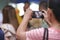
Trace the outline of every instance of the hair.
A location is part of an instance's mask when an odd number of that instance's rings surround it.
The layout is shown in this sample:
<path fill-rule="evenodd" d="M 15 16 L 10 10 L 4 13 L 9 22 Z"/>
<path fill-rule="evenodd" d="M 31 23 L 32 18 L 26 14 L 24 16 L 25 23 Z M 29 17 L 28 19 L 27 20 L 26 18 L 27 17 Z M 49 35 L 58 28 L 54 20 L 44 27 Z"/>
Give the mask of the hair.
<path fill-rule="evenodd" d="M 48 7 L 48 2 L 46 1 L 42 1 L 39 3 L 39 7 L 41 7 L 41 6 L 45 9 L 49 8 Z"/>
<path fill-rule="evenodd" d="M 60 22 L 60 1 L 58 0 L 49 0 L 49 8 L 52 9 L 54 15 L 57 21 Z"/>
<path fill-rule="evenodd" d="M 26 4 L 26 3 L 30 5 L 30 2 L 28 1 L 23 2 Z"/>
<path fill-rule="evenodd" d="M 23 4 L 25 4 L 24 7 L 24 11 L 26 11 L 26 10 L 30 5 L 31 4 L 27 1 Z"/>
<path fill-rule="evenodd" d="M 10 23 L 10 17 L 13 18 L 12 16 L 13 16 L 14 15 L 16 17 L 14 14 L 16 14 L 15 9 L 16 8 L 11 7 L 13 6 L 7 5 L 3 8 L 2 12 L 3 14 L 3 23 Z M 13 14 L 13 15 L 12 15 L 12 14 Z"/>

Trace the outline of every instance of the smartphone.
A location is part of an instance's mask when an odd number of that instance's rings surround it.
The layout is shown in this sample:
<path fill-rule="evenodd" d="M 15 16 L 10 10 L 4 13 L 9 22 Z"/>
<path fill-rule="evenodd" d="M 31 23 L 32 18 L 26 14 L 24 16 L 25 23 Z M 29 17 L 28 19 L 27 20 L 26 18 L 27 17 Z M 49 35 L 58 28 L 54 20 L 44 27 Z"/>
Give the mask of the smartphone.
<path fill-rule="evenodd" d="M 41 11 L 33 11 L 32 19 L 33 18 L 42 18 L 43 19 L 44 18 L 43 13 L 45 12 Z"/>
<path fill-rule="evenodd" d="M 43 13 L 45 13 L 41 10 L 43 9 L 47 11 L 48 5 L 48 1 L 41 1 L 40 4 L 32 3 L 31 2 L 30 8 L 33 12 L 32 18 L 44 18 Z"/>

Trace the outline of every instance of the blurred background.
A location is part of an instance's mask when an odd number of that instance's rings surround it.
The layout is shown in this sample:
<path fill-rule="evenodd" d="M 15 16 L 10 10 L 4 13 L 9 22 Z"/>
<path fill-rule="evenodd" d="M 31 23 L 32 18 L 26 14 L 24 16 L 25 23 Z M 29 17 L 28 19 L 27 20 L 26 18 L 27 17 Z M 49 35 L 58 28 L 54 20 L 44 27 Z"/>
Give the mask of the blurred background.
<path fill-rule="evenodd" d="M 48 0 L 0 0 L 0 25 L 2 23 L 3 19 L 3 15 L 1 11 L 6 5 L 10 5 L 16 9 L 16 13 L 17 21 L 16 22 L 19 23 L 15 25 L 19 25 L 21 22 L 23 18 L 22 17 L 24 14 L 24 9 L 23 8 L 25 4 L 25 2 L 29 2 L 30 4 L 30 8 L 35 11 L 39 11 L 39 3 L 42 1 L 47 1 L 48 3 Z M 40 24 L 38 25 L 37 25 L 38 27 L 41 23 L 40 22 L 40 19 L 39 19 L 33 18 L 33 20 L 29 23 L 32 24 L 32 22 L 34 26 L 35 25 L 36 27 L 35 23 L 36 24 Z M 45 24 L 43 25 L 47 27 Z M 12 21 L 14 22 L 15 21 L 11 20 Z M 16 29 L 18 28 L 16 27 L 15 27 Z M 34 20 L 35 19 L 35 21 L 32 21 Z M 13 16 L 15 16 L 14 14 Z"/>
<path fill-rule="evenodd" d="M 46 21 L 42 19 L 44 18 L 40 18 L 40 14 L 39 13 L 43 14 L 42 13 L 41 9 L 44 9 L 44 11 L 47 7 L 49 1 L 47 0 L 0 0 L 0 27 L 4 33 L 5 35 L 5 39 L 8 40 L 6 39 L 12 40 L 16 40 L 16 34 L 15 36 L 17 29 L 21 23 L 22 21 L 27 8 L 30 8 L 33 12 L 36 11 L 35 14 L 33 13 L 32 19 L 29 21 L 27 26 L 28 26 L 26 30 L 28 31 L 34 29 L 43 27 L 47 28 L 49 26 L 46 22 Z M 42 1 L 43 1 L 43 2 L 42 3 Z M 36 17 L 36 15 L 37 15 L 37 16 Z M 18 40 L 18 39 L 17 38 L 17 40 Z"/>

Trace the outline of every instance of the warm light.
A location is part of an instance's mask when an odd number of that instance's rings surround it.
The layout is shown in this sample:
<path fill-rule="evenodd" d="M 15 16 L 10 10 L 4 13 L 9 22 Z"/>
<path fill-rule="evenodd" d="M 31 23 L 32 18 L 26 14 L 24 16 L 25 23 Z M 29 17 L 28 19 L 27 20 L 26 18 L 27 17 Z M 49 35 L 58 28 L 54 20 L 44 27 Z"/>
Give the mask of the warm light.
<path fill-rule="evenodd" d="M 23 6 L 24 8 L 24 3 L 19 3 L 17 4 L 11 3 L 8 4 L 13 6 L 13 7 L 18 9 L 19 11 L 19 16 L 23 16 L 24 15 L 24 11 Z M 30 6 L 30 9 L 32 9 L 32 11 L 39 11 L 39 5 L 37 3 L 33 3 L 33 1 Z"/>
<path fill-rule="evenodd" d="M 24 14 L 24 9 L 23 11 L 24 3 L 19 3 L 17 4 L 13 3 L 9 3 L 9 5 L 13 6 L 13 7 L 18 9 L 19 11 L 19 16 L 23 16 Z"/>
<path fill-rule="evenodd" d="M 36 3 L 31 3 L 30 8 L 31 9 L 34 11 L 39 11 L 39 5 Z"/>
<path fill-rule="evenodd" d="M 24 3 L 19 3 L 17 4 L 17 8 L 18 8 L 20 12 L 19 13 L 20 16 L 23 16 L 24 15 L 24 11 L 23 6 L 24 8 Z"/>

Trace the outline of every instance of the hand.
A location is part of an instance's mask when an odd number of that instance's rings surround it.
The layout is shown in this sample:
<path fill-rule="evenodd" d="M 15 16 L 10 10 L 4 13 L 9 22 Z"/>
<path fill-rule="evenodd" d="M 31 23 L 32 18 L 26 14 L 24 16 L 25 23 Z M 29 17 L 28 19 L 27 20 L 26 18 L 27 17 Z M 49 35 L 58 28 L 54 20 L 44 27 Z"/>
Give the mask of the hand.
<path fill-rule="evenodd" d="M 24 16 L 24 19 L 28 19 L 28 20 L 32 19 L 32 10 L 28 8 L 28 10 L 27 8 Z"/>
<path fill-rule="evenodd" d="M 47 11 L 43 10 L 41 11 L 45 11 L 44 12 L 43 16 L 44 14 L 44 20 L 51 26 L 52 25 L 52 21 L 54 18 L 54 16 L 52 10 L 50 10 L 49 7 Z"/>
<path fill-rule="evenodd" d="M 48 11 L 44 10 L 41 10 L 45 12 L 43 14 L 44 18 L 45 22 L 46 21 L 50 20 L 50 13 L 49 15 Z"/>

